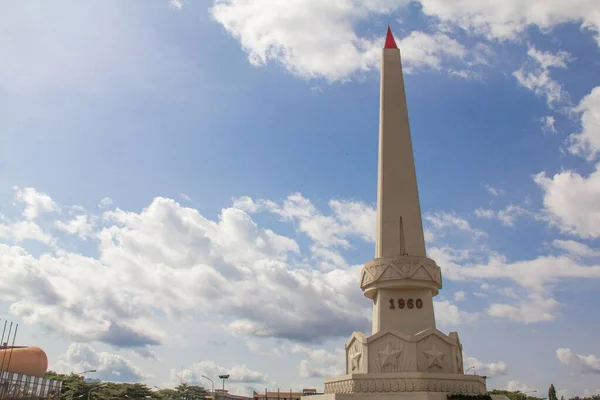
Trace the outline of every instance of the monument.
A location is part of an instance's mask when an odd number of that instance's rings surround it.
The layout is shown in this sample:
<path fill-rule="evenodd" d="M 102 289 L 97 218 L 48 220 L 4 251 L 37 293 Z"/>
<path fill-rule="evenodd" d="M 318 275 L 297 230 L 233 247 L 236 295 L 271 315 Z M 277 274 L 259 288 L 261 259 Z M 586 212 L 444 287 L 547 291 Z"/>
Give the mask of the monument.
<path fill-rule="evenodd" d="M 377 228 L 375 258 L 364 265 L 360 278 L 360 286 L 365 296 L 373 301 L 372 332 L 370 336 L 355 331 L 346 343 L 346 375 L 325 380 L 325 395 L 311 396 L 310 400 L 394 399 L 399 398 L 445 400 L 448 393 L 483 394 L 487 393 L 485 377 L 464 374 L 462 346 L 457 333 L 444 334 L 436 328 L 433 304 L 433 298 L 442 287 L 441 271 L 434 261 L 427 257 L 422 223 L 400 53 L 390 28 L 388 27 L 381 67 L 379 147 L 377 201 Z"/>

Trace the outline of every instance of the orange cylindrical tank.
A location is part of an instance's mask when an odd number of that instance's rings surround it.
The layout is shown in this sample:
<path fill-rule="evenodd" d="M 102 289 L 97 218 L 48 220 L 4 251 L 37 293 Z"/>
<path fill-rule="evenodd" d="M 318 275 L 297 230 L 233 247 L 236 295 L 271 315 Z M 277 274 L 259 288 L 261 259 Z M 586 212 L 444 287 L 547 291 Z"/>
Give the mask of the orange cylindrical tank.
<path fill-rule="evenodd" d="M 39 377 L 43 377 L 47 370 L 48 366 L 48 361 L 46 353 L 40 347 L 14 347 L 12 348 L 4 348 L 0 349 L 0 370 L 4 370 L 10 372 L 19 373 L 31 376 Z"/>

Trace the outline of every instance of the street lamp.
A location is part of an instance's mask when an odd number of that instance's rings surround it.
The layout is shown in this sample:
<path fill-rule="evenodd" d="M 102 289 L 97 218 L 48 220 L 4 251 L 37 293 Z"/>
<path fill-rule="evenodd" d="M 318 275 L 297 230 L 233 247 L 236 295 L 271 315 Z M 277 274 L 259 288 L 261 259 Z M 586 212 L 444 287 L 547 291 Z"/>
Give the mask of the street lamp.
<path fill-rule="evenodd" d="M 106 384 L 101 384 L 103 385 L 100 385 L 90 389 L 88 392 L 87 400 L 91 399 L 90 398 L 90 395 L 93 390 L 97 390 L 98 389 L 106 386 Z"/>
<path fill-rule="evenodd" d="M 211 381 L 211 385 L 213 397 L 214 395 L 214 381 L 210 378 L 204 375 L 201 375 L 202 377 L 207 379 L 207 380 Z"/>
<path fill-rule="evenodd" d="M 79 373 L 76 375 L 82 375 L 89 372 L 97 372 L 97 370 L 95 369 L 88 369 L 90 370 L 86 370 Z"/>
<path fill-rule="evenodd" d="M 230 375 L 228 374 L 221 374 L 223 375 L 219 375 L 219 378 L 223 380 L 223 391 L 224 393 L 225 380 L 229 378 Z"/>
<path fill-rule="evenodd" d="M 468 368 L 465 372 L 465 374 L 467 374 L 469 370 L 476 368 L 474 367 L 476 366 L 472 366 Z"/>

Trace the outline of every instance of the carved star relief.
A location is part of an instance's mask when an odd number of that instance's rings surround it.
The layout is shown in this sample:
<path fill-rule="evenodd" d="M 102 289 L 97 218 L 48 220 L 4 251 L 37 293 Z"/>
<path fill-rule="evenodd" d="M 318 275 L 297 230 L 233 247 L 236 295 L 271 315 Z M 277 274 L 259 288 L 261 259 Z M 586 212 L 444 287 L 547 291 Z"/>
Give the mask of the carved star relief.
<path fill-rule="evenodd" d="M 397 366 L 397 360 L 398 356 L 402 353 L 402 350 L 394 349 L 391 346 L 388 342 L 386 348 L 382 351 L 378 352 L 382 368 L 387 365 L 392 365 Z"/>
<path fill-rule="evenodd" d="M 431 350 L 425 351 L 424 352 L 428 359 L 428 368 L 429 368 L 435 365 L 439 366 L 441 368 L 443 367 L 442 363 L 443 357 L 444 359 L 445 354 L 437 349 L 435 345 L 434 345 Z"/>
<path fill-rule="evenodd" d="M 352 371 L 356 370 L 360 368 L 360 359 L 362 355 L 362 353 L 360 353 L 357 347 L 354 347 L 354 353 L 351 357 Z"/>

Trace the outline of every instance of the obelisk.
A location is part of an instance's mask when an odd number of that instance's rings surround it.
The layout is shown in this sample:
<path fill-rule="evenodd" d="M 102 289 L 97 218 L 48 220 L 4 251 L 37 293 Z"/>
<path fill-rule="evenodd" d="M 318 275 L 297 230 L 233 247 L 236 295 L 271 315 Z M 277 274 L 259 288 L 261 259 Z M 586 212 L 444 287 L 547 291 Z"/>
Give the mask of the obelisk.
<path fill-rule="evenodd" d="M 427 262 L 416 174 L 400 53 L 390 28 L 388 27 L 381 65 L 380 80 L 380 109 L 377 214 L 377 229 L 375 259 L 377 265 L 382 260 L 410 263 L 416 260 L 423 260 Z M 382 329 L 391 328 L 410 334 L 415 334 L 429 327 L 435 328 L 435 321 L 432 296 L 436 294 L 441 286 L 441 276 L 435 268 L 428 268 L 439 277 L 439 282 L 398 280 L 397 282 L 387 281 L 380 288 L 373 287 L 376 283 L 362 286 L 366 296 L 374 300 L 373 313 L 372 334 L 376 333 Z M 368 283 L 370 271 L 377 275 L 379 266 L 372 266 L 363 277 L 363 283 Z M 398 312 L 403 303 L 406 311 Z M 412 309 L 419 311 L 407 313 Z M 409 310 L 409 300 L 412 306 Z"/>
<path fill-rule="evenodd" d="M 436 328 L 433 304 L 433 298 L 442 287 L 441 271 L 433 259 L 427 258 L 422 222 L 400 52 L 388 26 L 381 66 L 377 217 L 377 228 L 375 258 L 365 263 L 361 272 L 360 286 L 365 296 L 373 301 L 372 335 L 368 336 L 360 332 L 354 332 L 346 343 L 346 375 L 325 380 L 325 395 L 307 397 L 306 400 L 365 400 L 377 399 L 446 400 L 446 393 L 482 394 L 486 392 L 485 378 L 475 375 L 464 375 L 463 370 L 462 346 L 456 331 L 447 335 Z"/>
<path fill-rule="evenodd" d="M 389 26 L 381 63 L 379 149 L 377 211 L 377 219 L 376 258 L 401 256 L 406 254 L 416 256 L 425 257 L 425 246 L 412 145 L 400 53 Z"/>

